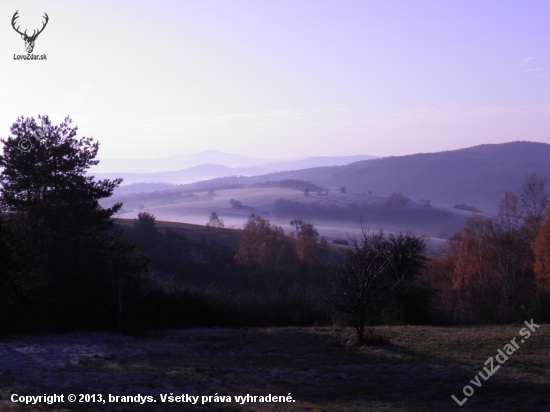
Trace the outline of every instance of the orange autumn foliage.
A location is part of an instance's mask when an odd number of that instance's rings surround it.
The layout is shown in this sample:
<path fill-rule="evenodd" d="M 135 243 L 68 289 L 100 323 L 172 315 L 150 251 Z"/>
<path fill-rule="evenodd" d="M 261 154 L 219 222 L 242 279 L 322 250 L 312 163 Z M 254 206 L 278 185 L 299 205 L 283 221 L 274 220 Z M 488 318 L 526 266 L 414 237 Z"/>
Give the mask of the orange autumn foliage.
<path fill-rule="evenodd" d="M 289 274 L 295 270 L 296 262 L 296 253 L 291 241 L 284 233 L 283 229 L 279 226 L 272 224 L 267 220 L 252 213 L 245 224 L 239 249 L 234 258 L 238 262 L 246 267 L 250 270 L 259 274 L 279 276 L 283 274 Z"/>
<path fill-rule="evenodd" d="M 537 237 L 533 245 L 533 252 L 535 256 L 535 265 L 534 267 L 538 286 L 545 291 L 550 291 L 550 208 L 548 208 L 546 214 L 547 214 L 546 219 L 541 226 Z"/>
<path fill-rule="evenodd" d="M 318 248 L 318 242 L 319 235 L 316 229 L 311 224 L 303 223 L 300 228 L 296 235 L 296 249 L 298 258 L 303 261 L 314 259 L 316 252 Z"/>

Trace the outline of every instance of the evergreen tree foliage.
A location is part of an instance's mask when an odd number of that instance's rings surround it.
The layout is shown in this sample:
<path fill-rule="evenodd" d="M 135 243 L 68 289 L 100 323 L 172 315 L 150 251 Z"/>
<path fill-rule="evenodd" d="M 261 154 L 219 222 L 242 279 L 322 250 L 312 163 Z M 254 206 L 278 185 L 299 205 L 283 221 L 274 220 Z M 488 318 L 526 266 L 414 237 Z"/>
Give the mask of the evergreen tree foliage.
<path fill-rule="evenodd" d="M 97 329 L 121 327 L 123 318 L 140 292 L 143 273 L 147 262 L 136 246 L 124 243 L 111 218 L 123 205 L 116 204 L 110 208 L 99 207 L 99 200 L 110 196 L 123 179 L 97 181 L 86 172 L 99 161 L 95 160 L 100 144 L 89 137 L 76 138 L 78 128 L 69 126 L 72 122 L 68 116 L 60 125 L 53 125 L 47 116 L 38 116 L 38 121 L 33 118 L 18 118 L 11 128 L 11 136 L 2 140 L 4 145 L 0 165 L 4 168 L 0 176 L 0 203 L 12 228 L 10 244 L 18 246 L 7 253 L 13 258 L 4 276 L 12 285 L 12 291 L 33 289 L 32 295 L 38 304 L 20 307 L 20 317 L 24 319 L 23 326 L 31 329 L 35 327 L 60 330 L 90 328 Z M 20 145 L 24 139 L 32 141 L 32 147 Z M 37 130 L 42 138 L 36 140 Z"/>

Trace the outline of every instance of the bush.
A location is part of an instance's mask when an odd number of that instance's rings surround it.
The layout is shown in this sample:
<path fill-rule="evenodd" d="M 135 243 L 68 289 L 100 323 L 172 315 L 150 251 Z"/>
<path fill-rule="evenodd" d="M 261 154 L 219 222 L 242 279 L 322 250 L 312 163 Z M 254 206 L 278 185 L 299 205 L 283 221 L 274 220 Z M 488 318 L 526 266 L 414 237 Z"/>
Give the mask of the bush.
<path fill-rule="evenodd" d="M 411 201 L 410 199 L 405 197 L 400 193 L 394 193 L 391 195 L 385 200 L 381 203 L 382 208 L 386 209 L 391 210 L 399 209 L 405 207 L 407 203 Z"/>
<path fill-rule="evenodd" d="M 230 199 L 231 208 L 235 209 L 248 210 L 253 210 L 254 208 L 250 206 L 243 205 L 241 202 L 234 199 Z"/>
<path fill-rule="evenodd" d="M 482 211 L 473 206 L 468 205 L 464 204 L 460 204 L 458 205 L 454 205 L 453 208 L 455 209 L 473 212 L 476 213 L 483 213 Z"/>
<path fill-rule="evenodd" d="M 319 192 L 320 190 L 327 191 L 329 190 L 316 185 L 310 181 L 297 180 L 291 179 L 284 180 L 276 181 L 258 182 L 254 183 L 249 187 L 258 188 L 267 188 L 272 187 L 289 188 L 298 190 L 303 191 L 307 188 L 309 192 L 311 190 Z"/>
<path fill-rule="evenodd" d="M 342 245 L 348 246 L 349 245 L 349 241 L 345 239 L 341 238 L 335 238 L 332 243 Z"/>

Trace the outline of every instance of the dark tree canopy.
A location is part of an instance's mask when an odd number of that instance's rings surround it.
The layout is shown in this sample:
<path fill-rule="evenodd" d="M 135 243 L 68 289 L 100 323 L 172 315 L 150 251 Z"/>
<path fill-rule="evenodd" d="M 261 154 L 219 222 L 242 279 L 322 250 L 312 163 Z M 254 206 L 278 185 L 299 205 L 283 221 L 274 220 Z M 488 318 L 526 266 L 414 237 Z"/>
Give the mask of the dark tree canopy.
<path fill-rule="evenodd" d="M 300 227 L 305 223 L 303 221 L 298 219 L 294 219 L 289 222 L 289 224 L 295 227 L 297 231 L 301 228 Z"/>
<path fill-rule="evenodd" d="M 154 215 L 147 212 L 142 212 L 138 214 L 138 218 L 134 219 L 133 226 L 136 233 L 136 236 L 139 243 L 146 247 L 151 247 L 159 241 L 161 237 L 161 234 L 156 226 L 156 219 Z"/>
<path fill-rule="evenodd" d="M 4 168 L 0 176 L 0 202 L 11 236 L 10 244 L 20 244 L 16 249 L 7 250 L 12 259 L 3 259 L 4 273 L 0 273 L 0 289 L 9 288 L 9 293 L 17 298 L 0 316 L 19 325 L 29 325 L 33 323 L 17 321 L 19 317 L 30 319 L 41 327 L 63 330 L 75 328 L 100 328 L 121 326 L 123 308 L 139 295 L 140 276 L 145 273 L 147 260 L 140 254 L 137 246 L 123 241 L 121 231 L 113 226 L 112 216 L 123 205 L 117 204 L 110 208 L 101 208 L 98 200 L 110 196 L 123 179 L 93 181 L 94 177 L 86 174 L 87 170 L 99 162 L 95 159 L 100 144 L 87 137 L 76 138 L 78 128 L 70 126 L 71 120 L 68 116 L 60 125 L 53 125 L 47 116 L 38 116 L 38 120 L 20 117 L 11 127 L 11 136 L 3 140 L 3 153 L 0 157 L 0 167 Z M 41 139 L 35 139 L 38 129 Z"/>
<path fill-rule="evenodd" d="M 94 177 L 86 175 L 86 170 L 100 161 L 95 160 L 100 144 L 87 137 L 76 138 L 78 127 L 70 127 L 71 120 L 68 116 L 60 125 L 53 125 L 48 117 L 38 115 L 38 122 L 33 118 L 18 118 L 10 129 L 12 136 L 1 140 L 4 145 L 3 153 L 0 157 L 0 167 L 5 168 L 0 175 L 0 181 L 3 186 L 0 190 L 1 207 L 6 211 L 28 211 L 40 205 L 48 204 L 54 206 L 73 204 L 87 205 L 93 209 L 97 208 L 99 199 L 109 197 L 115 188 L 121 183 L 122 179 L 94 181 Z M 33 142 L 33 146 L 27 151 L 20 150 L 23 139 Z M 121 204 L 117 204 L 106 211 L 102 214 L 110 216 L 121 208 Z M 43 132 L 39 143 L 34 136 L 39 127 Z"/>

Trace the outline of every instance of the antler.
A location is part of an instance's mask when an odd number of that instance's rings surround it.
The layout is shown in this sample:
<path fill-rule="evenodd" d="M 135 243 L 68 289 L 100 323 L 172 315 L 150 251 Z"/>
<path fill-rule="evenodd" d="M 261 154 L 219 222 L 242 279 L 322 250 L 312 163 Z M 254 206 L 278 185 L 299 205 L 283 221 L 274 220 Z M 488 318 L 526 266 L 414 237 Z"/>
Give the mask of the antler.
<path fill-rule="evenodd" d="M 30 39 L 34 39 L 43 31 L 47 24 L 49 20 L 49 16 L 45 13 L 45 22 L 43 22 L 43 26 L 38 32 L 34 30 L 32 35 L 30 36 L 27 35 L 27 30 L 23 33 L 19 31 L 19 26 L 16 28 L 15 26 L 16 20 L 19 16 L 18 15 L 18 11 L 16 11 L 12 18 L 12 26 L 17 33 Z"/>
<path fill-rule="evenodd" d="M 45 23 L 44 21 L 43 26 L 36 34 L 35 32 L 36 30 L 33 31 L 33 36 L 32 34 L 31 38 L 35 38 L 43 31 L 47 24 L 49 20 L 48 14 L 44 13 L 45 15 Z"/>
<path fill-rule="evenodd" d="M 16 32 L 23 36 L 23 35 L 26 36 L 26 30 L 25 33 L 23 33 L 18 30 L 20 26 L 19 26 L 16 28 L 15 26 L 16 20 L 19 16 L 18 15 L 18 11 L 16 11 L 12 18 L 12 26 Z"/>

